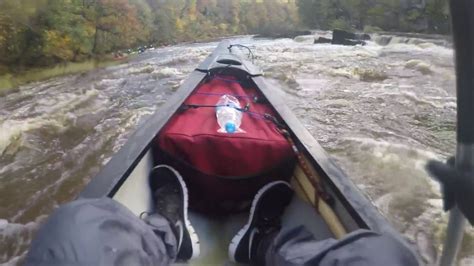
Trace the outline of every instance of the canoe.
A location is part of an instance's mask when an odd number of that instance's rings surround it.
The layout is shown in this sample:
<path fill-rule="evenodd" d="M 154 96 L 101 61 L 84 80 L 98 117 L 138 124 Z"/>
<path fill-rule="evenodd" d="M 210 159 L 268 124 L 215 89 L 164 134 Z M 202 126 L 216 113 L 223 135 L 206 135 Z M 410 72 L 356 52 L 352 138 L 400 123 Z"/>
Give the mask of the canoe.
<path fill-rule="evenodd" d="M 390 234 L 407 245 L 403 238 L 387 221 L 376 208 L 352 182 L 350 178 L 342 171 L 275 92 L 275 88 L 266 82 L 262 72 L 250 59 L 245 57 L 237 45 L 232 44 L 228 41 L 222 41 L 212 53 L 191 73 L 174 95 L 133 134 L 126 143 L 88 184 L 80 194 L 79 198 L 89 198 L 110 197 L 126 206 L 137 215 L 145 211 L 152 211 L 153 207 L 152 198 L 149 186 L 149 174 L 155 163 L 154 157 L 156 153 L 156 138 L 182 110 L 184 104 L 197 88 L 211 79 L 215 73 L 222 73 L 235 80 L 243 80 L 257 90 L 278 119 L 279 126 L 284 129 L 285 136 L 298 151 L 297 159 L 291 169 L 290 182 L 296 193 L 283 218 L 283 224 L 293 225 L 303 224 L 320 239 L 331 237 L 340 238 L 348 233 L 361 228 L 372 230 L 384 234 Z M 227 247 L 232 237 L 245 222 L 248 214 L 244 212 L 216 216 L 190 210 L 190 219 L 199 235 L 201 246 L 201 256 L 188 262 L 191 265 L 228 264 Z"/>

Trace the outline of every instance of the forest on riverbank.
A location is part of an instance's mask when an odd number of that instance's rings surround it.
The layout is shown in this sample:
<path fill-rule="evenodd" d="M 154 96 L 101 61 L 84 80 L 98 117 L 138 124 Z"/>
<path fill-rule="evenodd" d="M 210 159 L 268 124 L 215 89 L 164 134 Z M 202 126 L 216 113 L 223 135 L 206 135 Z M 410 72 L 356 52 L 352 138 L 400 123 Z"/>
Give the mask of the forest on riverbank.
<path fill-rule="evenodd" d="M 299 0 L 298 4 L 302 25 L 312 28 L 323 29 L 331 29 L 360 30 L 365 32 L 380 31 L 450 34 L 450 28 L 449 5 L 449 0 Z"/>
<path fill-rule="evenodd" d="M 260 34 L 267 35 L 290 32 L 299 29 L 331 29 L 336 28 L 365 31 L 402 31 L 449 34 L 448 0 L 254 0 L 1 0 L 0 5 L 0 73 L 67 62 L 77 62 L 106 55 L 117 51 L 148 45 L 163 45 L 186 41 L 204 40 L 217 37 L 241 34 Z"/>

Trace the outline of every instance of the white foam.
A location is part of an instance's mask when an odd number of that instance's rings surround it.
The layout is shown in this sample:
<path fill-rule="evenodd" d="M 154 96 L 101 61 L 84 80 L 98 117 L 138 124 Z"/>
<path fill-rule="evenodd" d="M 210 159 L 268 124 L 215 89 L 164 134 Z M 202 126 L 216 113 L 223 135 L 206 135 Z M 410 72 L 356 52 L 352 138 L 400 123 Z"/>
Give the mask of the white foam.
<path fill-rule="evenodd" d="M 395 143 L 383 140 L 376 140 L 372 138 L 353 137 L 349 137 L 344 139 L 360 142 L 360 143 L 374 147 L 375 151 L 384 153 L 390 150 L 395 150 L 408 152 L 413 153 L 414 151 L 418 155 L 424 160 L 431 159 L 435 159 L 439 160 L 443 157 L 431 151 L 416 148 L 407 144 Z"/>
<path fill-rule="evenodd" d="M 41 216 L 35 221 L 33 221 L 25 224 L 15 223 L 10 223 L 5 219 L 1 219 L 2 224 L 0 226 L 0 234 L 3 238 L 8 237 L 12 237 L 22 232 L 27 231 L 36 230 L 39 226 L 39 221 L 45 220 L 46 216 Z"/>
<path fill-rule="evenodd" d="M 51 127 L 60 132 L 68 128 L 76 117 L 69 112 L 74 109 L 99 95 L 99 90 L 91 89 L 80 93 L 66 93 L 54 94 L 44 98 L 40 101 L 36 102 L 33 108 L 28 104 L 16 110 L 6 119 L 0 121 L 0 154 L 1 156 L 12 143 L 18 145 L 10 152 L 14 153 L 18 147 L 23 145 L 23 135 L 29 131 L 36 130 L 45 127 Z M 28 118 L 23 118 L 31 109 L 35 113 Z"/>
<path fill-rule="evenodd" d="M 18 265 L 18 262 L 23 259 L 27 251 L 23 248 L 28 246 L 33 237 L 35 232 L 39 229 L 40 224 L 46 219 L 46 215 L 41 215 L 33 221 L 29 222 L 25 224 L 15 223 L 10 223 L 4 219 L 0 219 L 0 241 L 2 245 L 6 244 L 14 248 L 13 254 L 7 254 L 0 250 L 0 260 L 6 263 L 1 265 Z M 12 255 L 14 257 L 6 257 Z"/>
<path fill-rule="evenodd" d="M 459 263 L 460 266 L 470 266 L 474 265 L 474 256 L 467 256 L 469 257 L 462 258 Z"/>
<path fill-rule="evenodd" d="M 161 78 L 167 77 L 183 75 L 181 74 L 183 73 L 176 68 L 165 67 L 153 71 L 152 73 L 155 75 L 156 75 Z"/>
<path fill-rule="evenodd" d="M 0 219 L 0 230 L 4 230 L 7 226 L 8 225 L 8 221 L 5 219 Z"/>
<path fill-rule="evenodd" d="M 295 42 L 303 43 L 307 43 L 312 44 L 314 43 L 315 37 L 314 35 L 303 35 L 299 36 L 296 36 L 294 39 Z"/>
<path fill-rule="evenodd" d="M 18 266 L 20 261 L 25 257 L 27 252 L 26 251 L 21 254 L 22 255 L 12 257 L 9 261 L 7 261 L 4 263 L 0 264 L 2 266 Z"/>
<path fill-rule="evenodd" d="M 452 57 L 453 55 L 453 50 L 454 49 L 436 45 L 429 46 L 427 45 L 422 45 L 422 46 L 415 44 L 398 43 L 394 43 L 387 46 L 384 46 L 382 49 L 383 52 L 397 52 L 414 53 L 429 54 L 435 56 L 443 56 Z"/>
<path fill-rule="evenodd" d="M 57 121 L 45 118 L 29 118 L 31 119 L 19 120 L 7 120 L 0 124 L 0 155 L 3 154 L 12 142 L 22 142 L 22 134 L 30 130 L 38 129 L 44 126 L 53 126 L 60 129 L 64 126 Z"/>

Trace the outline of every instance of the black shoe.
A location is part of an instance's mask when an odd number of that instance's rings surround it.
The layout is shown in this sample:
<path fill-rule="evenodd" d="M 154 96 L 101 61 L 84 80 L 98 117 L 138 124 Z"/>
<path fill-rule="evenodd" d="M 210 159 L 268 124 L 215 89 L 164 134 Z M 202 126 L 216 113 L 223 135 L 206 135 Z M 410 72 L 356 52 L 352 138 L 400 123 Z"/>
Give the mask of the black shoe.
<path fill-rule="evenodd" d="M 177 239 L 178 245 L 178 249 L 177 260 L 188 260 L 192 258 L 196 258 L 200 253 L 199 240 L 197 235 L 188 218 L 188 191 L 183 179 L 179 173 L 172 167 L 165 165 L 158 165 L 152 169 L 149 179 L 155 205 L 155 211 L 168 219 Z"/>
<path fill-rule="evenodd" d="M 259 244 L 264 236 L 279 231 L 281 226 L 281 216 L 284 210 L 291 200 L 293 191 L 288 183 L 283 181 L 276 181 L 266 185 L 260 189 L 254 198 L 250 212 L 248 223 L 234 236 L 229 247 L 229 257 L 232 262 L 249 263 L 257 261 L 257 252 Z"/>

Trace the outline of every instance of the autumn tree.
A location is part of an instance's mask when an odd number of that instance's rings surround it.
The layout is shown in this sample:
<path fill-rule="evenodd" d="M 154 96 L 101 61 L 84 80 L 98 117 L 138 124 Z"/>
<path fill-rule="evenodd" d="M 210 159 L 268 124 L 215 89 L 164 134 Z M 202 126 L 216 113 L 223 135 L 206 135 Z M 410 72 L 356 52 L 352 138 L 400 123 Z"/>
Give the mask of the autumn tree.
<path fill-rule="evenodd" d="M 47 5 L 38 13 L 39 22 L 42 27 L 41 35 L 42 39 L 42 55 L 47 58 L 58 61 L 75 61 L 81 58 L 91 55 L 93 46 L 92 42 L 95 31 L 93 23 L 86 18 L 82 12 L 83 7 L 81 1 L 48 0 Z"/>
<path fill-rule="evenodd" d="M 48 65 L 61 62 L 78 61 L 93 57 L 100 57 L 119 50 L 134 48 L 141 45 L 154 44 L 165 44 L 239 34 L 284 31 L 298 27 L 299 21 L 296 3 L 299 0 L 99 0 L 0 0 L 0 65 L 37 66 Z"/>
<path fill-rule="evenodd" d="M 41 28 L 37 26 L 36 19 L 39 6 L 42 6 L 46 3 L 42 0 L 2 0 L 0 3 L 0 65 L 29 65 L 31 64 L 29 56 L 36 56 L 41 54 L 41 43 L 40 36 Z"/>
<path fill-rule="evenodd" d="M 94 53 L 103 53 L 125 48 L 130 47 L 141 39 L 142 30 L 143 28 L 139 21 L 136 7 L 130 4 L 128 0 L 99 0 L 95 3 L 94 10 L 94 21 L 95 29 L 93 49 Z"/>

